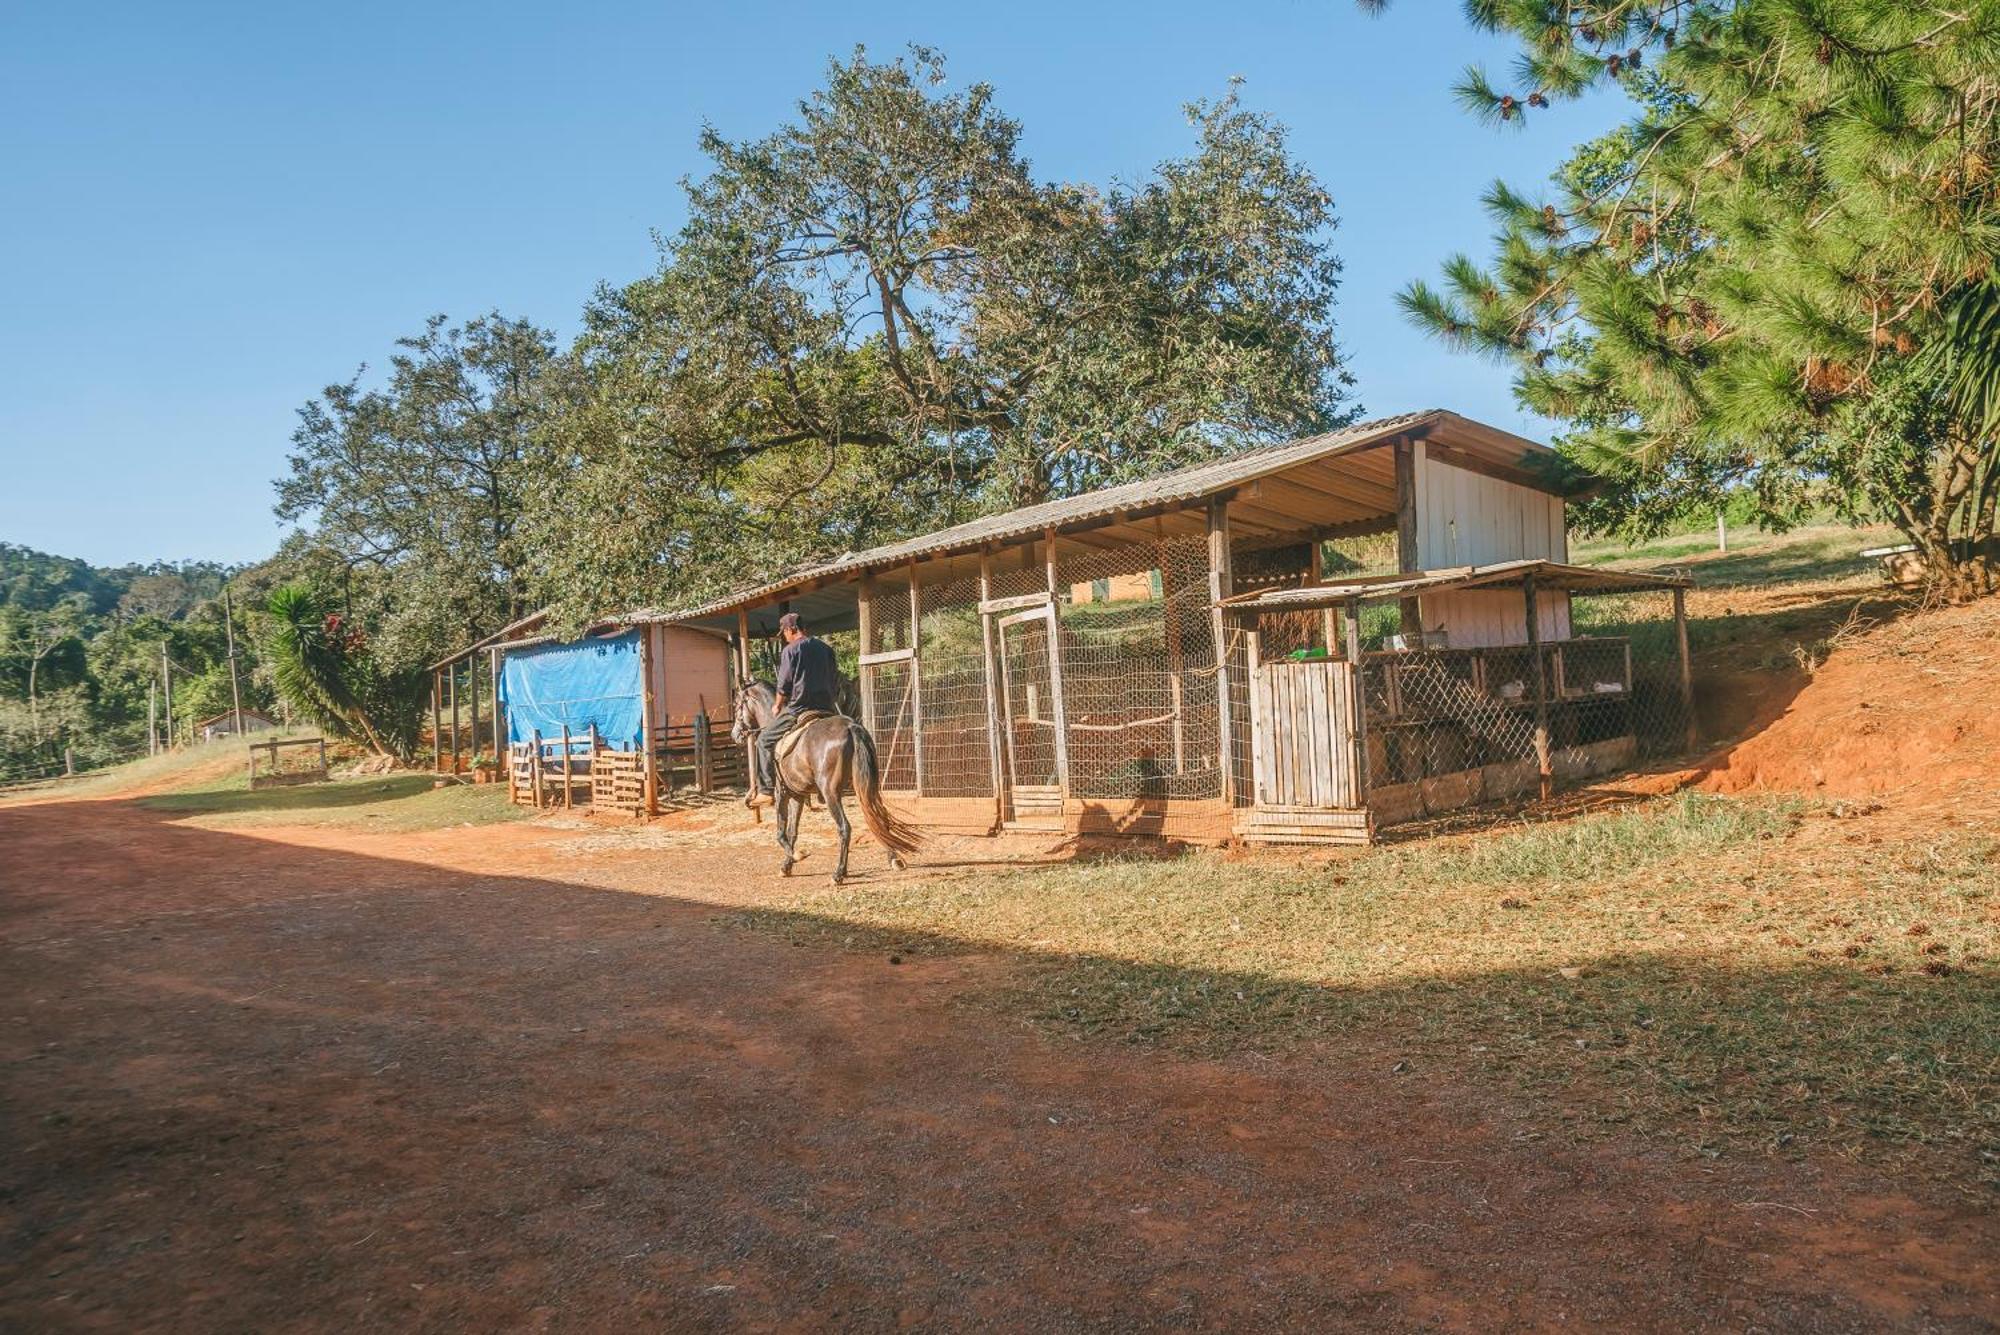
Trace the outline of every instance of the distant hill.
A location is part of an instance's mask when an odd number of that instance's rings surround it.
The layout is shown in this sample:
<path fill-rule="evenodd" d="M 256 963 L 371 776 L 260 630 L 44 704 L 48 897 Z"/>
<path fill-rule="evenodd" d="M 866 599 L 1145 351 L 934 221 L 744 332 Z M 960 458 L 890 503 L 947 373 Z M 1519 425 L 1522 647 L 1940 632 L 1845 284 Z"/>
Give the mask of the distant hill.
<path fill-rule="evenodd" d="M 99 568 L 79 559 L 48 554 L 21 545 L 0 542 L 0 607 L 32 612 L 46 610 L 69 598 L 81 596 L 92 616 L 106 616 L 116 611 L 178 619 L 204 600 L 218 596 L 233 569 L 219 563 L 202 561 L 164 562 Z"/>

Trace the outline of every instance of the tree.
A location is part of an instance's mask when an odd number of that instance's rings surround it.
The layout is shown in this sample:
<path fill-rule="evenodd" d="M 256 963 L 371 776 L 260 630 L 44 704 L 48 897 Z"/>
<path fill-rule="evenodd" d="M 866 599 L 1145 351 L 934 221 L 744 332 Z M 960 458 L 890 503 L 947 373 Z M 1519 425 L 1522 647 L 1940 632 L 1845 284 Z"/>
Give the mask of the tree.
<path fill-rule="evenodd" d="M 1335 221 L 1327 192 L 1287 151 L 1283 129 L 1229 97 L 1189 108 L 1198 146 L 1135 188 L 1037 182 L 987 84 L 951 91 L 941 57 L 916 47 L 903 59 L 834 61 L 793 122 L 761 140 L 737 143 L 710 127 L 701 140 L 713 169 L 688 185 L 689 221 L 663 245 L 659 272 L 594 301 L 584 335 L 551 384 L 556 403 L 542 443 L 552 481 L 567 501 L 525 521 L 547 588 L 570 611 L 694 590 L 893 536 L 1173 466 L 1247 443 L 1328 428 L 1354 415 L 1329 315 L 1340 268 L 1327 243 Z"/>
<path fill-rule="evenodd" d="M 424 683 L 421 670 L 385 668 L 371 652 L 366 632 L 343 617 L 322 593 L 306 584 L 280 586 L 271 594 L 267 609 L 271 624 L 265 648 L 279 692 L 296 710 L 339 738 L 364 742 L 379 754 L 408 759 L 415 749 Z"/>
<path fill-rule="evenodd" d="M 524 462 L 540 401 L 540 381 L 555 350 L 550 334 L 495 313 L 453 328 L 439 315 L 418 335 L 400 340 L 384 387 L 363 391 L 357 377 L 330 387 L 300 410 L 288 475 L 277 484 L 279 518 L 311 524 L 287 546 L 297 571 L 337 581 L 350 601 L 347 610 L 380 625 L 378 651 L 397 664 L 425 663 L 527 611 L 528 583 L 514 534 L 523 508 Z"/>
<path fill-rule="evenodd" d="M 1500 230 L 1491 264 L 1450 259 L 1442 289 L 1416 282 L 1402 296 L 1408 314 L 1449 343 L 1513 360 L 1521 402 L 1570 426 L 1563 445 L 1615 480 L 1599 518 L 1656 523 L 1728 479 L 1750 483 L 1775 519 L 1826 489 L 1845 510 L 1894 522 L 1919 549 L 1945 592 L 1968 597 L 1992 587 L 1989 550 L 2000 493 L 2000 349 L 1996 167 L 2000 162 L 2000 4 L 1904 0 L 1482 0 L 1469 8 L 1476 23 L 1517 36 L 1523 51 L 1510 88 L 1470 70 L 1457 90 L 1484 119 L 1506 125 L 1591 89 L 1615 84 L 1634 101 L 1635 116 L 1615 134 L 1583 146 L 1557 176 L 1555 198 L 1540 201 L 1497 183 L 1486 200 Z"/>

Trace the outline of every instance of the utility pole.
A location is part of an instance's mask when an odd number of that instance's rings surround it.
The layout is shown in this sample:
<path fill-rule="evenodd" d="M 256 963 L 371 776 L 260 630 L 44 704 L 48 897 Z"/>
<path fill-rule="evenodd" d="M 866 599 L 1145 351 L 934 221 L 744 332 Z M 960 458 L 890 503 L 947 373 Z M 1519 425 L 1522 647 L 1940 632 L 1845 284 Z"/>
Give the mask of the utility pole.
<path fill-rule="evenodd" d="M 161 647 L 163 693 L 164 703 L 164 749 L 171 750 L 173 743 L 172 693 L 171 686 L 171 667 L 166 643 L 163 639 Z"/>
<path fill-rule="evenodd" d="M 149 680 L 148 707 L 148 733 L 149 755 L 158 754 L 157 734 L 157 706 L 158 682 Z"/>
<path fill-rule="evenodd" d="M 229 590 L 226 585 L 223 592 L 227 649 L 231 680 L 234 727 L 237 738 L 241 740 L 245 734 L 238 676 L 237 657 L 233 635 L 233 606 Z"/>
<path fill-rule="evenodd" d="M 1724 553 L 1728 551 L 1727 544 L 1725 511 L 1719 507 L 1716 516 L 1716 524 L 1718 551 Z"/>

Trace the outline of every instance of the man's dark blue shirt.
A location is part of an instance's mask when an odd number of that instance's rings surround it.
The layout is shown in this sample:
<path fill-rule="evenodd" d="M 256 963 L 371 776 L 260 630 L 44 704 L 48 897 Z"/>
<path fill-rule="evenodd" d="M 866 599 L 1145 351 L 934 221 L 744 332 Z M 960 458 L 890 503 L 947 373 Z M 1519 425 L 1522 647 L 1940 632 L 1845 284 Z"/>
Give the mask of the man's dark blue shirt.
<path fill-rule="evenodd" d="M 784 699 L 787 712 L 805 709 L 832 711 L 836 709 L 838 670 L 835 652 L 825 641 L 813 636 L 806 636 L 789 644 L 782 650 L 775 689 Z"/>

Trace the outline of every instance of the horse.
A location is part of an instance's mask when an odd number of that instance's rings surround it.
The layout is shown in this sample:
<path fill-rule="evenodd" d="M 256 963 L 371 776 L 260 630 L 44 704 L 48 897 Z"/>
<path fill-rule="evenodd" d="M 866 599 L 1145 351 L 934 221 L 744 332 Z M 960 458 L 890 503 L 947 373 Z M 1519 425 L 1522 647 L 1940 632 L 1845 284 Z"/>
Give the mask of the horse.
<path fill-rule="evenodd" d="M 890 867 L 900 870 L 921 842 L 917 831 L 890 811 L 880 796 L 881 768 L 872 736 L 857 720 L 834 714 L 799 725 L 796 742 L 777 762 L 776 820 L 778 841 L 785 854 L 781 874 L 789 876 L 797 859 L 796 840 L 800 816 L 815 792 L 824 802 L 839 833 L 839 855 L 831 880 L 838 886 L 847 876 L 851 827 L 843 803 L 844 794 L 853 790 L 870 833 L 887 850 Z M 738 743 L 751 742 L 775 714 L 776 691 L 769 683 L 745 679 L 736 694 L 731 736 Z"/>

